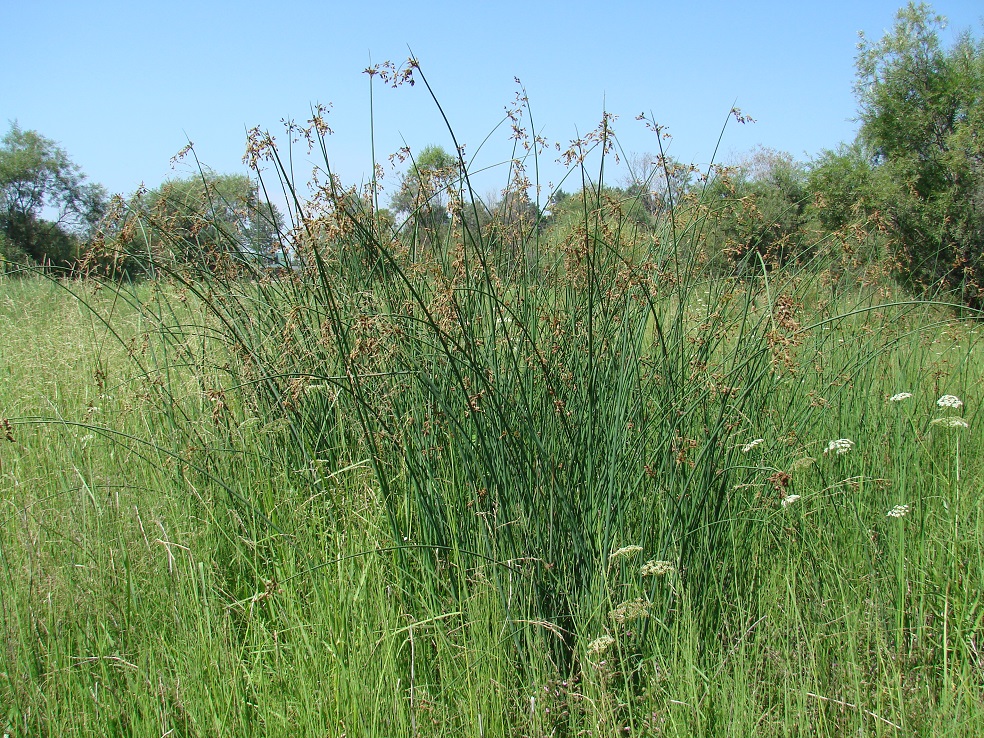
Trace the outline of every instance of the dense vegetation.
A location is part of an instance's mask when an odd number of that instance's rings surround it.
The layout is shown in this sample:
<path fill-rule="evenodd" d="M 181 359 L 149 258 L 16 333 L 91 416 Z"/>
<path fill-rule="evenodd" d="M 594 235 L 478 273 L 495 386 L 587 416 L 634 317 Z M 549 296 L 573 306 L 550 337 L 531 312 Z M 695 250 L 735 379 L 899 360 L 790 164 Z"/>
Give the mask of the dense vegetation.
<path fill-rule="evenodd" d="M 984 41 L 966 32 L 947 50 L 939 40 L 945 21 L 924 4 L 911 4 L 899 12 L 894 28 L 877 42 L 861 38 L 855 89 L 862 126 L 855 141 L 801 163 L 786 153 L 761 148 L 741 160 L 698 170 L 657 153 L 631 155 L 627 174 L 618 186 L 607 182 L 605 196 L 631 210 L 634 228 L 653 234 L 672 210 L 683 219 L 700 219 L 703 231 L 700 247 L 719 273 L 728 273 L 754 252 L 770 267 L 809 261 L 821 254 L 847 270 L 886 269 L 913 295 L 942 295 L 977 310 L 981 307 L 981 244 L 984 239 L 984 154 L 980 132 L 984 122 Z M 203 168 L 201 175 L 167 182 L 153 192 L 138 191 L 125 201 L 108 202 L 101 186 L 90 184 L 58 144 L 14 123 L 0 146 L 0 254 L 8 271 L 20 264 L 90 271 L 97 268 L 132 277 L 143 273 L 145 257 L 189 259 L 233 243 L 266 262 L 283 263 L 283 218 L 255 177 L 216 174 Z M 389 158 L 409 166 L 383 208 L 381 165 L 374 161 L 370 199 L 375 221 L 389 236 L 412 227 L 417 241 L 435 244 L 447 241 L 453 227 L 454 189 L 467 175 L 465 159 L 433 144 L 416 153 L 403 149 Z M 489 228 L 537 230 L 538 239 L 556 249 L 571 237 L 571 214 L 578 218 L 578 200 L 560 188 L 541 197 L 520 167 L 510 168 L 505 187 L 482 196 L 469 191 L 469 204 L 458 216 L 473 239 Z M 383 65 L 366 71 L 397 86 L 412 78 L 412 66 Z M 513 157 L 518 161 L 541 141 L 513 139 Z M 261 133 L 254 130 L 246 160 L 256 167 Z M 522 94 L 505 122 L 514 126 L 522 112 Z M 124 208 L 131 217 L 125 233 L 114 232 Z M 571 165 L 580 154 L 568 147 L 560 159 Z M 333 178 L 329 195 L 335 199 L 345 187 Z M 121 234 L 129 243 L 128 254 L 118 248 Z M 655 122 L 642 119 L 647 126 L 665 134 Z M 351 187 L 349 209 L 358 198 Z M 292 123 L 290 136 L 303 131 Z M 587 192 L 598 191 L 589 178 Z"/>
<path fill-rule="evenodd" d="M 562 154 L 580 188 L 534 201 L 527 172 L 546 149 L 519 103 L 509 114 L 511 152 L 503 189 L 481 198 L 458 145 L 399 153 L 410 164 L 384 209 L 379 183 L 347 188 L 332 174 L 321 112 L 288 137 L 324 154 L 322 177 L 301 188 L 290 178 L 290 154 L 257 129 L 246 158 L 272 167 L 289 198 L 283 216 L 266 201 L 264 179 L 203 174 L 113 203 L 98 229 L 76 232 L 77 255 L 58 272 L 40 258 L 31 280 L 19 277 L 31 257 L 8 227 L 10 276 L 1 276 L 0 392 L 0 615 L 6 654 L 0 673 L 0 721 L 9 735 L 978 735 L 983 722 L 984 460 L 976 431 L 982 382 L 975 264 L 952 254 L 974 252 L 972 208 L 959 220 L 943 176 L 926 183 L 875 134 L 908 49 L 935 49 L 929 9 L 909 6 L 891 35 L 859 56 L 864 123 L 861 140 L 808 166 L 765 149 L 736 165 L 700 171 L 660 155 L 636 157 L 627 182 L 605 182 L 606 163 L 619 149 L 609 118 Z M 959 186 L 978 175 L 972 147 L 979 98 L 960 102 L 939 142 L 941 170 L 962 160 Z M 938 229 L 937 258 L 904 270 L 901 256 L 929 246 L 905 230 L 912 212 L 964 225 Z M 414 60 L 369 70 L 385 82 L 428 81 Z M 940 51 L 932 74 L 983 56 L 969 40 L 954 53 Z"/>

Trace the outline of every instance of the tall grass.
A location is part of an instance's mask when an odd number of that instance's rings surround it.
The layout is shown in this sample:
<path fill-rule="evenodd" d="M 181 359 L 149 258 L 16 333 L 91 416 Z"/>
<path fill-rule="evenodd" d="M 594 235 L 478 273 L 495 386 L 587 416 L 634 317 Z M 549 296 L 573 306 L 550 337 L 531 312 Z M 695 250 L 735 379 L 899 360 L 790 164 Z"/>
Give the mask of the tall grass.
<path fill-rule="evenodd" d="M 538 232 L 477 231 L 469 227 L 468 210 L 478 210 L 465 160 L 453 185 L 451 223 L 442 241 L 423 238 L 414 217 L 386 241 L 374 225 L 373 202 L 336 186 L 319 119 L 307 131 L 328 175 L 313 203 L 303 204 L 279 151 L 268 149 L 295 210 L 290 275 L 243 280 L 241 269 L 171 272 L 200 301 L 236 362 L 233 376 L 247 380 L 236 403 L 255 406 L 263 416 L 283 413 L 299 464 L 338 463 L 340 450 L 355 447 L 368 456 L 390 520 L 392 545 L 400 551 L 405 590 L 427 593 L 424 618 L 461 609 L 476 577 L 493 581 L 506 615 L 505 634 L 515 640 L 521 663 L 544 641 L 565 677 L 578 674 L 586 643 L 611 631 L 624 638 L 626 653 L 641 654 L 653 620 L 664 625 L 673 616 L 669 589 L 638 574 L 646 560 L 667 561 L 693 597 L 694 606 L 711 628 L 723 593 L 738 584 L 741 557 L 727 542 L 742 546 L 735 511 L 744 507 L 738 450 L 773 389 L 772 361 L 782 336 L 796 328 L 790 316 L 776 316 L 772 303 L 756 309 L 757 292 L 732 280 L 712 280 L 683 239 L 693 238 L 694 226 L 674 233 L 670 222 L 631 254 L 625 252 L 620 204 L 602 200 L 604 164 L 613 144 L 607 117 L 597 131 L 575 146 L 583 183 L 583 220 L 573 233 L 562 262 L 536 261 Z M 614 553 L 636 545 L 646 557 L 625 565 Z M 582 167 L 591 149 L 599 151 L 599 173 L 592 179 Z M 504 252 L 522 261 L 510 267 Z M 513 170 L 529 165 L 513 159 Z"/>
<path fill-rule="evenodd" d="M 934 308 L 863 289 L 831 302 L 815 276 L 821 268 L 772 270 L 759 260 L 741 265 L 741 276 L 719 275 L 701 250 L 702 223 L 670 210 L 655 232 L 644 232 L 604 187 L 605 168 L 617 145 L 608 118 L 568 152 L 573 174 L 584 184 L 579 221 L 564 244 L 546 243 L 536 222 L 484 223 L 465 159 L 448 189 L 447 228 L 413 215 L 393 232 L 380 222 L 377 181 L 361 192 L 342 188 L 331 171 L 327 131 L 316 110 L 305 135 L 325 174 L 306 198 L 291 176 L 292 155 L 257 133 L 251 152 L 271 163 L 291 206 L 281 272 L 265 269 L 234 238 L 196 264 L 166 258 L 190 250 L 156 233 L 152 284 L 102 288 L 68 284 L 95 348 L 51 348 L 50 355 L 94 356 L 95 368 L 74 374 L 73 391 L 96 397 L 54 398 L 48 411 L 16 400 L 43 390 L 26 374 L 0 394 L 17 453 L 4 461 L 4 622 L 9 656 L 0 695 L 9 730 L 18 733 L 343 734 L 824 734 L 937 731 L 971 735 L 980 719 L 982 526 L 976 404 L 981 378 L 976 332 Z M 523 183 L 542 153 L 534 130 L 505 164 L 509 183 Z M 33 285 L 5 281 L 6 309 L 23 310 Z M 23 346 L 11 351 L 10 374 L 31 362 Z M 965 398 L 961 409 L 935 406 L 942 393 Z M 961 417 L 967 429 L 932 420 Z M 93 406 L 114 415 L 100 423 Z"/>

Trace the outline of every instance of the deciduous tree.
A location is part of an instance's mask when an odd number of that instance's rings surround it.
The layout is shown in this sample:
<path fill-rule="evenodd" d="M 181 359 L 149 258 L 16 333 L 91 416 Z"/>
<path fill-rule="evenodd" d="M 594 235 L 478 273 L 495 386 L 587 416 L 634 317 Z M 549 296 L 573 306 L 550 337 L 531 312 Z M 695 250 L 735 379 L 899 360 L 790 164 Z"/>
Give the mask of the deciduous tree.
<path fill-rule="evenodd" d="M 749 254 L 758 254 L 769 267 L 809 258 L 814 240 L 807 227 L 810 218 L 806 167 L 788 154 L 767 149 L 760 149 L 734 166 L 717 168 L 702 197 L 707 211 L 705 234 L 709 258 L 716 268 L 727 270 L 744 263 Z M 756 262 L 748 268 L 759 269 Z"/>
<path fill-rule="evenodd" d="M 81 242 L 103 215 L 106 205 L 105 191 L 101 186 L 87 182 L 81 170 L 55 142 L 32 130 L 24 130 L 15 121 L 0 143 L 0 233 L 4 234 L 0 242 L 0 256 L 11 261 L 26 261 L 69 268 L 76 262 Z"/>
<path fill-rule="evenodd" d="M 949 50 L 942 46 L 939 35 L 945 27 L 945 19 L 933 13 L 928 5 L 911 3 L 898 13 L 893 29 L 874 44 L 862 36 L 857 59 L 856 94 L 860 105 L 861 139 L 874 153 L 874 162 L 881 171 L 878 201 L 889 217 L 896 256 L 897 272 L 903 283 L 918 290 L 943 288 L 954 292 L 965 304 L 977 308 L 984 307 L 984 52 L 984 44 L 965 32 Z"/>
<path fill-rule="evenodd" d="M 241 263 L 245 260 L 260 263 L 275 260 L 279 244 L 279 235 L 283 230 L 283 219 L 276 206 L 260 199 L 257 183 L 246 175 L 234 174 L 217 174 L 206 170 L 195 176 L 168 181 L 158 188 L 134 197 L 130 210 L 135 222 L 127 231 L 133 235 L 130 248 L 133 255 L 179 262 L 202 261 L 215 267 L 230 261 Z"/>
<path fill-rule="evenodd" d="M 460 175 L 459 160 L 440 146 L 428 145 L 412 158 L 412 166 L 403 176 L 399 187 L 391 202 L 393 210 L 401 214 L 416 226 L 421 227 L 432 237 L 436 237 L 447 224 L 448 218 L 447 207 L 449 198 Z"/>

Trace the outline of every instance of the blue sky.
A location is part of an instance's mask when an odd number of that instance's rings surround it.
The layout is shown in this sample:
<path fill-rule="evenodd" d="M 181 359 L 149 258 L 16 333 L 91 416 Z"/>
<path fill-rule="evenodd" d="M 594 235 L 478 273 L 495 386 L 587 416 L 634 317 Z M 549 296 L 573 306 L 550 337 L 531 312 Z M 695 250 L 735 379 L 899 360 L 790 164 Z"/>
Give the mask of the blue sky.
<path fill-rule="evenodd" d="M 717 159 L 728 161 L 760 145 L 789 152 L 804 160 L 854 137 L 853 63 L 859 30 L 876 40 L 890 27 L 902 0 L 839 2 L 510 2 L 348 3 L 320 2 L 86 2 L 0 0 L 0 25 L 5 31 L 1 52 L 0 124 L 5 132 L 11 120 L 59 142 L 86 174 L 111 192 L 130 193 L 142 182 L 151 187 L 190 170 L 170 166 L 171 157 L 191 139 L 202 162 L 220 172 L 240 172 L 247 128 L 258 125 L 278 134 L 281 118 L 307 119 L 312 102 L 331 103 L 329 151 L 334 169 L 347 185 L 363 181 L 371 168 L 371 128 L 380 160 L 402 146 L 451 145 L 439 113 L 422 85 L 393 90 L 377 84 L 370 118 L 368 64 L 417 56 L 460 140 L 473 152 L 501 120 L 517 89 L 514 76 L 526 86 L 537 131 L 562 144 L 596 126 L 604 109 L 619 116 L 614 128 L 625 151 L 638 154 L 659 149 L 653 134 L 633 118 L 643 110 L 674 135 L 668 152 L 687 162 L 708 163 L 733 103 L 758 122 L 747 125 L 728 124 Z M 980 36 L 984 11 L 978 1 L 949 0 L 932 6 L 950 19 L 946 42 L 966 28 Z M 489 165 L 509 157 L 508 127 L 494 132 L 478 161 Z M 555 182 L 561 172 L 551 151 L 543 156 L 544 180 Z"/>

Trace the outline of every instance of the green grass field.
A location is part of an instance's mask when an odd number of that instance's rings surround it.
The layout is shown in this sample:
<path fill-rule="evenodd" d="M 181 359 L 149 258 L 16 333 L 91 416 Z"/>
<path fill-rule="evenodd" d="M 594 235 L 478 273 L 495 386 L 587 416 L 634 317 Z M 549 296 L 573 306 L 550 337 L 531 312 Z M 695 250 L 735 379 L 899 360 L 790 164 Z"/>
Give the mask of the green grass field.
<path fill-rule="evenodd" d="M 695 199 L 641 224 L 638 203 L 622 202 L 598 181 L 566 199 L 565 230 L 544 232 L 535 221 L 479 213 L 461 163 L 447 217 L 426 208 L 400 226 L 379 217 L 373 197 L 338 188 L 330 177 L 309 203 L 296 195 L 277 149 L 264 149 L 291 197 L 286 269 L 272 272 L 206 211 L 188 213 L 189 229 L 149 220 L 116 223 L 91 265 L 144 266 L 139 283 L 20 274 L 0 277 L 0 607 L 5 652 L 0 664 L 0 729 L 8 736 L 708 736 L 980 735 L 984 727 L 984 469 L 977 412 L 984 376 L 979 322 L 951 305 L 909 299 L 884 277 L 890 265 L 852 262 L 831 233 L 782 265 L 752 248 L 741 256 L 707 240 L 705 226 L 714 210 Z M 578 144 L 608 151 L 605 126 Z"/>
<path fill-rule="evenodd" d="M 459 325 L 443 326 L 439 295 L 419 297 L 432 318 L 396 321 L 394 287 L 336 302 L 333 329 L 328 308 L 299 285 L 238 283 L 210 315 L 186 289 L 168 281 L 125 289 L 31 278 L 0 281 L 0 557 L 4 651 L 0 673 L 0 720 L 6 735 L 489 735 L 979 735 L 984 723 L 984 479 L 977 411 L 983 378 L 979 323 L 954 321 L 939 307 L 856 293 L 832 304 L 775 277 L 772 284 L 712 282 L 648 307 L 614 297 L 591 314 L 569 293 L 487 292 L 456 283 Z M 221 310 L 239 316 L 245 352 L 221 330 Z M 346 338 L 344 355 L 314 333 Z"/>
<path fill-rule="evenodd" d="M 446 125 L 441 145 L 393 153 L 391 178 L 371 130 L 367 183 L 344 186 L 329 157 L 327 107 L 315 105 L 307 122 L 284 119 L 280 143 L 260 127 L 249 130 L 244 175 L 218 175 L 201 164 L 190 144 L 171 161 L 198 165 L 197 174 L 105 203 L 97 187 L 85 199 L 74 164 L 31 163 L 17 141 L 30 135 L 57 153 L 55 143 L 11 127 L 0 282 L 0 736 L 292 737 L 923 736 L 984 736 L 984 380 L 980 272 L 980 55 L 969 34 L 944 56 L 928 6 L 909 6 L 882 44 L 858 46 L 859 138 L 806 164 L 763 148 L 736 166 L 688 166 L 665 155 L 666 129 L 641 114 L 660 156 L 624 152 L 608 114 L 578 140 L 552 145 L 536 130 L 523 86 L 493 132 L 466 153 L 415 58 L 368 68 L 371 128 L 373 85 L 425 87 Z M 48 205 L 92 199 L 76 226 L 46 221 Z M 638 164 L 622 188 L 608 182 L 620 162 Z"/>

